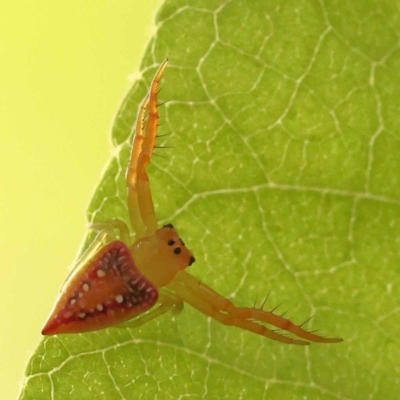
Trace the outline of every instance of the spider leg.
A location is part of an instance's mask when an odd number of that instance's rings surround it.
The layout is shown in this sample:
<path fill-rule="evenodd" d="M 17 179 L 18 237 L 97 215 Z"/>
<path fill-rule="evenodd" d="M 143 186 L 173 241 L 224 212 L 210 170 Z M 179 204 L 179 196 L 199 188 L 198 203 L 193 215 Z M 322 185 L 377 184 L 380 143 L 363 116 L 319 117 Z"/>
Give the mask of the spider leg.
<path fill-rule="evenodd" d="M 130 241 L 129 229 L 128 228 L 126 224 L 126 223 L 121 220 L 117 219 L 113 220 L 109 220 L 103 222 L 93 223 L 88 226 L 89 229 L 98 230 L 105 230 L 109 231 L 115 229 L 119 230 L 119 235 L 120 239 L 128 245 L 129 245 Z"/>
<path fill-rule="evenodd" d="M 343 341 L 342 339 L 330 338 L 325 338 L 305 330 L 299 326 L 295 325 L 289 320 L 266 311 L 260 309 L 236 307 L 232 302 L 220 295 L 212 289 L 184 271 L 180 271 L 176 276 L 176 280 L 168 286 L 185 301 L 205 314 L 227 325 L 233 325 L 273 339 L 279 341 L 287 343 L 303 345 L 309 344 L 306 340 L 316 342 L 331 343 Z M 264 326 L 259 324 L 260 322 L 269 324 L 296 335 L 304 340 L 293 339 L 283 335 Z"/>
<path fill-rule="evenodd" d="M 181 270 L 176 276 L 174 281 L 167 286 L 186 302 L 203 313 L 226 325 L 232 325 L 275 340 L 289 344 L 308 345 L 309 343 L 305 341 L 290 338 L 282 335 L 243 317 L 226 312 L 226 306 L 229 302 L 234 308 L 233 304 L 210 288 L 202 283 L 192 276 Z"/>
<path fill-rule="evenodd" d="M 158 300 L 158 306 L 157 306 L 146 313 L 142 314 L 135 318 L 127 321 L 121 324 L 116 325 L 113 327 L 120 328 L 126 328 L 137 327 L 146 323 L 171 310 L 174 315 L 180 312 L 183 308 L 183 301 L 177 296 L 171 293 L 160 292 Z"/>
<path fill-rule="evenodd" d="M 159 82 L 167 63 L 166 59 L 159 68 L 152 82 L 149 93 L 143 101 L 138 114 L 136 126 L 136 132 L 126 176 L 126 180 L 128 191 L 128 206 L 131 223 L 137 235 L 137 239 L 146 236 L 153 235 L 157 229 L 157 222 L 150 190 L 148 177 L 146 171 L 147 166 L 149 163 L 154 149 L 157 132 L 158 117 L 157 108 L 157 97 Z M 148 118 L 146 124 L 145 119 L 146 111 L 148 111 Z"/>
<path fill-rule="evenodd" d="M 139 156 L 142 148 L 142 144 L 144 140 L 144 134 L 143 136 L 145 113 L 149 103 L 149 96 L 147 95 L 144 99 L 140 107 L 136 122 L 136 129 L 131 152 L 130 159 L 126 173 L 126 181 L 128 192 L 128 208 L 131 224 L 138 237 L 143 237 L 145 233 L 145 229 L 140 212 L 138 197 L 136 179 L 137 181 L 137 172 L 136 170 Z"/>
<path fill-rule="evenodd" d="M 113 231 L 105 229 L 102 229 L 97 235 L 86 250 L 78 260 L 71 271 L 69 273 L 63 285 L 60 290 L 62 291 L 65 286 L 68 282 L 72 275 L 88 262 L 98 251 L 102 247 L 108 242 L 115 239 L 115 235 Z"/>

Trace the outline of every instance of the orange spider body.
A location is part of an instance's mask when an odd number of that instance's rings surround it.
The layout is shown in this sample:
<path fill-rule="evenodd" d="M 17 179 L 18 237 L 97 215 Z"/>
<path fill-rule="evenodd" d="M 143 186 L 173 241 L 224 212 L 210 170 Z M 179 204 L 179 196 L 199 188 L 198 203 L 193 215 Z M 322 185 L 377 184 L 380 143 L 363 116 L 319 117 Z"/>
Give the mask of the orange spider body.
<path fill-rule="evenodd" d="M 128 206 L 130 222 L 136 234 L 136 241 L 131 245 L 128 227 L 123 221 L 115 220 L 96 224 L 91 227 L 101 231 L 82 257 L 63 287 L 51 314 L 42 331 L 44 335 L 87 332 L 113 326 L 128 327 L 138 326 L 151 320 L 171 309 L 179 312 L 186 302 L 203 313 L 226 325 L 232 325 L 281 342 L 293 344 L 306 345 L 310 341 L 326 343 L 341 342 L 339 338 L 325 338 L 305 330 L 301 326 L 295 325 L 289 320 L 262 309 L 238 307 L 184 270 L 195 261 L 194 256 L 186 247 L 171 224 L 158 228 L 153 205 L 146 168 L 153 153 L 157 130 L 157 93 L 159 81 L 167 63 L 166 59 L 158 70 L 153 80 L 148 94 L 143 101 L 138 114 L 136 125 L 136 131 L 126 177 L 128 193 Z M 291 338 L 268 328 L 265 323 L 295 335 L 302 339 Z M 114 230 L 119 230 L 119 241 L 115 235 Z M 144 122 L 147 113 L 148 119 Z"/>

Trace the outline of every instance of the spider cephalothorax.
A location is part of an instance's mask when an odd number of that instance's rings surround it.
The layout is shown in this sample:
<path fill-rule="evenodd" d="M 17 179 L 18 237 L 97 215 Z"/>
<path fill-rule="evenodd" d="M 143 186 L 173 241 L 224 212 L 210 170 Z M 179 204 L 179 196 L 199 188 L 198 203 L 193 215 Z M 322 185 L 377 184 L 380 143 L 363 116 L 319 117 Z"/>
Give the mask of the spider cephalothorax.
<path fill-rule="evenodd" d="M 133 257 L 139 269 L 144 274 L 158 287 L 162 287 L 169 283 L 174 278 L 178 271 L 185 269 L 195 261 L 193 254 L 188 250 L 172 225 L 166 225 L 156 231 L 154 235 L 145 237 L 137 240 L 131 248 Z"/>

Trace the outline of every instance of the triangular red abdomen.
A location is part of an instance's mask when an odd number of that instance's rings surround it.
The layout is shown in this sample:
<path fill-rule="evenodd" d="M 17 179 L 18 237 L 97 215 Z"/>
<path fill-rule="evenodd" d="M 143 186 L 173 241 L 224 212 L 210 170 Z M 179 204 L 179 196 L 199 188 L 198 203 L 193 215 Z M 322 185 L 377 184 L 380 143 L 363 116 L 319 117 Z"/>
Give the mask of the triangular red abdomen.
<path fill-rule="evenodd" d="M 150 309 L 156 302 L 158 298 L 158 290 L 138 269 L 133 260 L 129 249 L 123 242 L 115 241 L 105 245 L 81 268 L 72 276 L 63 289 L 45 326 L 42 331 L 42 335 L 49 335 L 65 333 L 76 333 L 90 331 L 108 327 L 128 320 Z"/>

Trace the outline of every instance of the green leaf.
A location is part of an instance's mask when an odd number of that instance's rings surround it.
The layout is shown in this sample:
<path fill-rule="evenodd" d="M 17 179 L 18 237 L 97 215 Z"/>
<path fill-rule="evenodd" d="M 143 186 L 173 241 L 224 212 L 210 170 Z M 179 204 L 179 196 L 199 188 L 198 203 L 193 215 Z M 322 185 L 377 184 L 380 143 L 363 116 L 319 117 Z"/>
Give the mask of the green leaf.
<path fill-rule="evenodd" d="M 343 344 L 301 346 L 285 345 L 211 320 L 188 306 L 174 319 L 169 313 L 137 329 L 108 329 L 92 333 L 44 338 L 28 364 L 21 399 L 174 399 L 178 398 L 271 399 L 396 399 L 400 389 L 400 351 L 398 331 L 400 324 L 400 132 L 400 88 L 399 4 L 391 0 L 354 2 L 302 1 L 260 1 L 167 0 L 157 15 L 157 32 L 148 47 L 142 65 L 143 75 L 127 96 L 114 122 L 113 141 L 119 153 L 111 162 L 88 210 L 89 221 L 99 221 L 115 218 L 127 219 L 124 171 L 131 143 L 131 130 L 139 104 L 159 63 L 167 56 L 171 60 L 162 82 L 161 98 L 170 102 L 160 108 L 162 119 L 161 134 L 172 134 L 158 140 L 172 149 L 159 149 L 148 170 L 159 223 L 172 222 L 198 259 L 189 271 L 240 306 L 260 305 L 267 294 L 270 308 L 282 302 L 296 324 L 315 314 L 307 328 L 322 329 L 324 335 L 344 337 Z"/>

